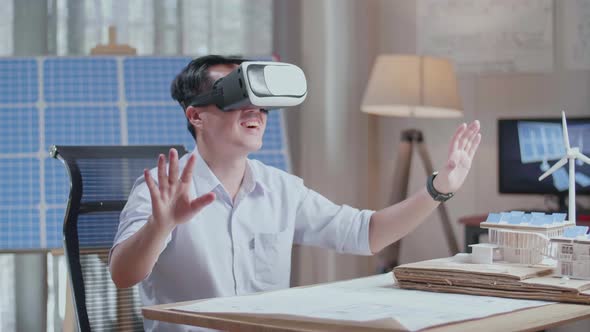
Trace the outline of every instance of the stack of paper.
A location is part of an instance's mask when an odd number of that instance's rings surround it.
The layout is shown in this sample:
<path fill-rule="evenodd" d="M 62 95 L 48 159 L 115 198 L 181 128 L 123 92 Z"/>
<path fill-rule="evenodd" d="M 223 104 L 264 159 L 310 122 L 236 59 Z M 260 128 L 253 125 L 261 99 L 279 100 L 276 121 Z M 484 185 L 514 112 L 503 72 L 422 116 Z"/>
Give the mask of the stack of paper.
<path fill-rule="evenodd" d="M 444 258 L 402 265 L 394 268 L 394 274 L 401 288 L 441 292 L 447 292 L 467 294 L 553 301 L 590 304 L 590 281 L 569 279 L 552 276 L 553 267 L 540 265 L 536 266 L 503 263 L 483 264 L 462 263 L 450 258 Z"/>

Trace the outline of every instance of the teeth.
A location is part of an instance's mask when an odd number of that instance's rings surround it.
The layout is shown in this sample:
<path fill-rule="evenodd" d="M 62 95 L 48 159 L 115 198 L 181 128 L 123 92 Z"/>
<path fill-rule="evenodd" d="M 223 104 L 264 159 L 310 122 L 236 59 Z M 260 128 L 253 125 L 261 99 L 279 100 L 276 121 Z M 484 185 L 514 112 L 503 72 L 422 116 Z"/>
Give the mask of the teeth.
<path fill-rule="evenodd" d="M 247 121 L 246 123 L 245 121 L 245 126 L 248 127 L 259 127 L 259 123 L 256 121 Z"/>

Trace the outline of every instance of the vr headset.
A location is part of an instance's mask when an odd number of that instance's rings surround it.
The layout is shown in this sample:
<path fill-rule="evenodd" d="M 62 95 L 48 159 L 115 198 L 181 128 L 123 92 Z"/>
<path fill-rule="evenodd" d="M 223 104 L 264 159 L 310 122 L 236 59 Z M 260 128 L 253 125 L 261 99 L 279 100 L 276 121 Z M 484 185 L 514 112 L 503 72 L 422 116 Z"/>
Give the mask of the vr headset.
<path fill-rule="evenodd" d="M 299 67 L 291 64 L 278 62 L 248 61 L 242 63 L 228 75 L 215 81 L 210 91 L 188 99 L 183 106 L 204 106 L 213 104 L 223 111 L 230 111 L 238 109 L 256 108 L 267 109 L 279 108 L 299 105 L 305 100 L 307 93 L 307 87 L 305 75 Z"/>

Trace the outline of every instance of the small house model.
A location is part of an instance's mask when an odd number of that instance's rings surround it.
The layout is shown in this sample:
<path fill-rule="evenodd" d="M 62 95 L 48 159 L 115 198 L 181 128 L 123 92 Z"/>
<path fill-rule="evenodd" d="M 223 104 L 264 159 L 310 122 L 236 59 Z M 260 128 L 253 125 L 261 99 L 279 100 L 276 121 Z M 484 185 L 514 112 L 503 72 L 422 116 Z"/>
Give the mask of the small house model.
<path fill-rule="evenodd" d="M 556 237 L 550 239 L 552 256 L 557 260 L 556 274 L 565 277 L 569 277 L 581 279 L 590 279 L 590 238 L 587 233 L 589 227 L 581 226 L 574 226 L 566 229 L 562 236 Z"/>
<path fill-rule="evenodd" d="M 544 257 L 550 254 L 550 239 L 564 235 L 564 229 L 576 225 L 572 222 L 565 220 L 566 214 L 561 213 L 547 214 L 539 212 L 526 213 L 521 211 L 510 211 L 512 212 L 490 213 L 486 221 L 481 223 L 480 227 L 488 229 L 489 239 L 490 243 L 497 246 L 502 256 L 502 260 L 512 263 L 529 264 L 537 264 L 541 263 Z"/>

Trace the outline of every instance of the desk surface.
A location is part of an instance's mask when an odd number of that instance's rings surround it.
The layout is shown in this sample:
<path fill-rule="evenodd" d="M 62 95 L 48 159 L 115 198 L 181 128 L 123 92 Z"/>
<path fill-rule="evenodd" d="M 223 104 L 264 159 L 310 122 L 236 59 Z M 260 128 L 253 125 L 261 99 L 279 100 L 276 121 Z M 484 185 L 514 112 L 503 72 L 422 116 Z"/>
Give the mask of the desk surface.
<path fill-rule="evenodd" d="M 187 301 L 189 302 L 175 303 L 146 307 L 142 309 L 143 316 L 147 319 L 233 331 L 345 331 L 358 331 L 360 326 L 365 331 L 405 331 L 406 329 L 396 321 L 392 319 L 386 319 L 368 322 L 355 322 L 331 320 L 283 315 L 269 314 L 264 315 L 227 313 L 198 313 L 175 310 L 172 308 L 193 303 L 200 301 Z M 483 318 L 432 327 L 425 330 L 430 332 L 465 331 L 476 331 L 480 332 L 505 330 L 516 331 L 537 331 L 590 317 L 590 305 L 560 304 L 552 304 L 544 306 L 525 309 Z"/>
<path fill-rule="evenodd" d="M 359 325 L 344 323 L 338 324 L 331 322 L 316 320 L 307 320 L 283 317 L 285 318 L 262 317 L 243 314 L 215 314 L 211 313 L 201 314 L 177 311 L 169 309 L 184 303 L 171 304 L 147 307 L 143 308 L 142 312 L 145 318 L 153 320 L 159 320 L 174 323 L 198 326 L 231 331 L 328 331 L 332 332 L 340 331 L 347 332 L 358 331 Z M 553 304 L 545 306 L 533 308 L 490 317 L 430 328 L 422 331 L 435 332 L 466 331 L 490 332 L 501 331 L 538 331 L 590 317 L 590 306 L 570 304 Z M 405 331 L 402 327 L 383 328 L 363 326 L 363 331 Z M 192 302 L 184 302 L 185 305 Z"/>

